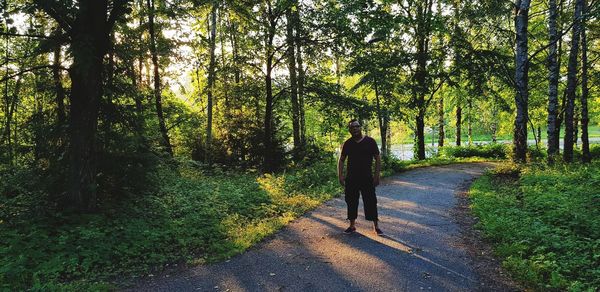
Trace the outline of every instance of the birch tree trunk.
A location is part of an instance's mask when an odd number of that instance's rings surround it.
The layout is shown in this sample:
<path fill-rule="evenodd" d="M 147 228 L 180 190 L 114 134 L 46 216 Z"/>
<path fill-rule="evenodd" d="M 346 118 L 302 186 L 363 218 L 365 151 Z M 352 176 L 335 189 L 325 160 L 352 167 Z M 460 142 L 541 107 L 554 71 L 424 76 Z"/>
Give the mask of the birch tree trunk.
<path fill-rule="evenodd" d="M 586 20 L 587 18 L 583 18 L 582 23 L 581 38 L 582 60 L 582 67 L 581 84 L 582 88 L 581 95 L 581 129 L 582 151 L 582 161 L 587 163 L 591 161 L 590 151 L 589 147 L 588 126 L 589 122 L 588 109 L 588 97 L 589 93 L 588 82 L 588 71 L 587 48 Z M 587 11 L 587 7 L 585 7 L 584 7 L 583 11 Z M 585 2 L 584 4 L 586 6 L 588 5 Z"/>
<path fill-rule="evenodd" d="M 516 92 L 515 99 L 517 113 L 514 124 L 514 137 L 513 135 L 514 158 L 515 162 L 520 162 L 522 163 L 526 161 L 527 145 L 527 132 L 528 110 L 528 71 L 529 67 L 528 60 L 528 15 L 530 4 L 530 0 L 516 0 L 515 5 L 516 54 L 515 61 L 516 68 L 515 73 Z"/>
<path fill-rule="evenodd" d="M 573 22 L 573 27 L 571 45 L 569 57 L 567 76 L 567 97 L 565 111 L 565 126 L 564 145 L 563 160 L 566 162 L 572 162 L 573 158 L 574 136 L 574 111 L 576 95 L 578 55 L 580 35 L 581 31 L 581 18 L 583 6 L 583 0 L 576 0 Z"/>
<path fill-rule="evenodd" d="M 558 155 L 559 151 L 559 130 L 557 129 L 558 111 L 558 84 L 560 69 L 558 62 L 557 49 L 558 45 L 557 24 L 557 18 L 558 12 L 556 0 L 549 0 L 549 13 L 548 20 L 549 40 L 550 44 L 549 48 L 548 65 L 548 76 L 549 82 L 548 97 L 548 108 L 547 131 L 548 138 L 547 145 L 548 160 L 551 162 L 554 160 L 554 156 Z"/>

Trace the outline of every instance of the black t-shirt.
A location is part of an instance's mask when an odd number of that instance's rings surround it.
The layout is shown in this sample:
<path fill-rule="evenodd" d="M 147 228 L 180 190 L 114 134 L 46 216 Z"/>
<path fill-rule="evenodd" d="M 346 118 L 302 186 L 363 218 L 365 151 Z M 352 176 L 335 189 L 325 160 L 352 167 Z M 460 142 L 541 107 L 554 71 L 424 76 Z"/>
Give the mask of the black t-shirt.
<path fill-rule="evenodd" d="M 372 138 L 368 136 L 366 136 L 359 142 L 357 142 L 352 138 L 345 141 L 342 147 L 342 155 L 346 155 L 348 157 L 347 166 L 347 177 L 352 178 L 372 177 L 372 163 L 375 156 L 379 154 L 379 150 L 376 141 Z"/>

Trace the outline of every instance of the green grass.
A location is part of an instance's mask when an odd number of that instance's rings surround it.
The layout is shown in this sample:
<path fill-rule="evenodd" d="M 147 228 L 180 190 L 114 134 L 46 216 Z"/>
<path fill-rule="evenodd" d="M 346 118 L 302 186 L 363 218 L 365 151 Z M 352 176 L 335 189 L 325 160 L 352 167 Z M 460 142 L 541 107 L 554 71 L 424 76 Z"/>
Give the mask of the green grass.
<path fill-rule="evenodd" d="M 514 167 L 506 167 L 481 177 L 471 186 L 472 210 L 479 219 L 478 227 L 483 230 L 487 239 L 494 244 L 496 253 L 502 258 L 504 267 L 510 271 L 514 278 L 539 291 L 598 291 L 600 287 L 600 187 L 600 161 L 589 165 L 559 165 L 551 167 L 544 165 L 531 165 L 518 170 Z"/>
<path fill-rule="evenodd" d="M 59 212 L 53 198 L 39 189 L 45 183 L 43 177 L 31 171 L 0 171 L 0 290 L 112 290 L 116 279 L 120 281 L 134 276 L 155 273 L 172 264 L 199 264 L 222 260 L 240 253 L 302 214 L 341 193 L 342 189 L 337 182 L 335 162 L 331 159 L 307 167 L 299 166 L 297 170 L 271 175 L 261 175 L 251 172 L 229 172 L 216 169 L 208 175 L 192 162 L 181 162 L 178 167 L 161 166 L 150 175 L 151 185 L 157 186 L 149 192 L 118 196 L 113 194 L 111 200 L 102 202 L 101 213 L 82 215 Z M 476 157 L 462 158 L 447 157 L 416 161 L 387 160 L 384 164 L 383 176 L 419 167 L 488 160 Z"/>
<path fill-rule="evenodd" d="M 7 194 L 8 185 L 0 184 L 0 290 L 112 290 L 111 279 L 117 277 L 149 274 L 160 270 L 169 263 L 186 263 L 195 264 L 220 260 L 241 252 L 303 213 L 339 193 L 334 162 L 322 162 L 302 170 L 275 175 L 262 176 L 251 173 L 219 173 L 208 175 L 191 165 L 181 166 L 176 172 L 167 167 L 161 168 L 156 178 L 159 189 L 152 193 L 122 199 L 116 204 L 104 207 L 102 213 L 87 215 L 65 214 L 51 210 L 43 194 L 35 193 L 35 184 Z"/>

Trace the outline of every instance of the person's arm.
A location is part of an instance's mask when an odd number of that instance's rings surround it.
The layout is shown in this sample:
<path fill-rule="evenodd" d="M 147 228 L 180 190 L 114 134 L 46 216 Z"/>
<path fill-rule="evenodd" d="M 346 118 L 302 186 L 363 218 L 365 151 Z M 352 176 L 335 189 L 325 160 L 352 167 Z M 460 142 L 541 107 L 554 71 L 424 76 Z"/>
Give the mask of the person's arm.
<path fill-rule="evenodd" d="M 375 166 L 373 178 L 373 182 L 374 186 L 378 186 L 380 181 L 380 175 L 381 163 L 381 159 L 380 154 L 376 154 L 375 157 Z"/>
<path fill-rule="evenodd" d="M 338 177 L 339 183 L 343 186 L 345 185 L 345 181 L 344 170 L 344 166 L 346 158 L 346 155 L 342 153 L 341 152 L 338 162 L 338 168 L 337 166 Z"/>

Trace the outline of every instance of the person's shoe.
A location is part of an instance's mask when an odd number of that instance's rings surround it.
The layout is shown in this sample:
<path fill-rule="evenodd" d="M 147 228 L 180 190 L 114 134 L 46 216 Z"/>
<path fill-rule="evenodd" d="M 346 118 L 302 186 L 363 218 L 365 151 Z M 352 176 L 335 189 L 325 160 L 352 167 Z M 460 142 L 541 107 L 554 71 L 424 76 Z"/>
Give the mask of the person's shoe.
<path fill-rule="evenodd" d="M 349 227 L 343 232 L 346 234 L 351 234 L 355 232 L 356 232 L 356 228 L 354 227 Z"/>
<path fill-rule="evenodd" d="M 379 236 L 380 236 L 384 235 L 383 231 L 379 228 L 375 228 L 375 233 Z"/>

